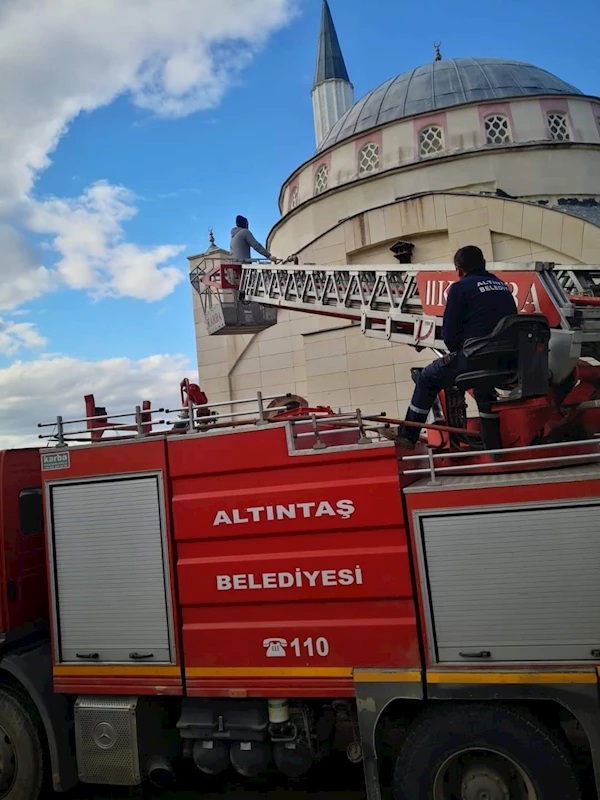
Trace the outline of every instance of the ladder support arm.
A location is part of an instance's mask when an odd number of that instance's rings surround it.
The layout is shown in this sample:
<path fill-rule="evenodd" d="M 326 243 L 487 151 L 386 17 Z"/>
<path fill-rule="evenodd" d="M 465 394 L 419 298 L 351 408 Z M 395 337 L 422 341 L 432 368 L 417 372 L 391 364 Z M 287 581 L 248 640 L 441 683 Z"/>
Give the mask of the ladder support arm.
<path fill-rule="evenodd" d="M 269 264 L 243 266 L 240 288 L 244 298 L 264 305 L 358 321 L 366 335 L 416 345 L 445 348 L 441 338 L 441 327 L 448 288 L 457 278 L 453 265 L 413 265 L 332 267 L 311 265 L 278 266 Z M 520 313 L 541 313 L 547 316 L 551 327 L 568 331 L 577 331 L 581 341 L 600 341 L 600 266 L 558 265 L 542 262 L 523 263 L 497 262 L 488 264 L 488 271 L 497 274 L 510 285 Z"/>

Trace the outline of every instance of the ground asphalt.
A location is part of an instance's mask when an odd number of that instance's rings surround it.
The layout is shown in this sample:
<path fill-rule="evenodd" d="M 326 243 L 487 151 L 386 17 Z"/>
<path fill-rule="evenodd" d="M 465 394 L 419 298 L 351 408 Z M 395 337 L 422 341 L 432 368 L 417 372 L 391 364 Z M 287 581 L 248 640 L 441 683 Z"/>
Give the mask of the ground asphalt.
<path fill-rule="evenodd" d="M 296 781 L 288 781 L 275 771 L 254 779 L 242 779 L 233 771 L 217 778 L 211 778 L 199 772 L 191 764 L 186 774 L 180 776 L 176 787 L 171 791 L 167 791 L 81 786 L 66 795 L 53 794 L 43 800 L 125 800 L 366 800 L 361 765 L 351 765 L 344 758 L 333 759 L 312 771 L 309 777 Z M 594 790 L 590 764 L 586 761 L 580 765 L 584 800 L 599 800 Z M 392 800 L 390 785 L 392 775 L 387 773 L 381 800 Z"/>
<path fill-rule="evenodd" d="M 345 759 L 333 759 L 330 767 L 319 766 L 309 777 L 296 781 L 288 781 L 274 771 L 256 779 L 242 779 L 233 771 L 217 778 L 210 778 L 192 767 L 181 777 L 173 791 L 167 791 L 81 786 L 66 795 L 52 795 L 43 800 L 113 800 L 365 800 L 362 766 L 349 764 Z M 382 800 L 391 800 L 390 794 L 386 791 Z"/>

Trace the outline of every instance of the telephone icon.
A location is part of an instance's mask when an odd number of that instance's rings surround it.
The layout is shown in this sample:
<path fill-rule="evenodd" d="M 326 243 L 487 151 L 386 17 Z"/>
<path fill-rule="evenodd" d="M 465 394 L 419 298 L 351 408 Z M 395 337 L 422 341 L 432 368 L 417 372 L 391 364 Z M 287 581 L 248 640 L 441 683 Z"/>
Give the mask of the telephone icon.
<path fill-rule="evenodd" d="M 280 638 L 265 638 L 262 646 L 266 648 L 266 657 L 286 657 L 286 652 L 285 648 L 288 646 L 286 639 Z"/>

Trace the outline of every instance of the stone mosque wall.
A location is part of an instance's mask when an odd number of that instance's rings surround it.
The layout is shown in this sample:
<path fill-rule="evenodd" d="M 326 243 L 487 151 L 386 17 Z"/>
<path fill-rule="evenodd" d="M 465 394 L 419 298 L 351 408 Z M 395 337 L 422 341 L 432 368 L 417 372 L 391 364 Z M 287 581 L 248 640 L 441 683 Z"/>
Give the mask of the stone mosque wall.
<path fill-rule="evenodd" d="M 209 337 L 206 333 L 198 300 L 194 298 L 200 382 L 212 402 L 245 399 L 261 390 L 266 394 L 294 392 L 313 402 L 347 410 L 359 407 L 368 413 L 385 412 L 391 417 L 401 417 L 412 392 L 411 366 L 428 362 L 432 356 L 425 351 L 419 355 L 411 347 L 363 337 L 358 326 L 344 321 L 280 310 L 277 325 L 257 335 Z M 413 262 L 451 264 L 455 250 L 467 244 L 478 244 L 489 261 L 553 261 L 565 263 L 592 263 L 600 261 L 600 228 L 566 213 L 521 202 L 483 196 L 446 193 L 416 197 L 369 210 L 339 224 L 299 249 L 301 261 L 326 265 L 363 264 L 396 264 L 388 248 L 399 239 L 409 239 L 414 245 Z M 276 229 L 270 242 L 273 251 L 282 233 L 294 251 L 303 231 L 298 226 L 287 224 Z"/>

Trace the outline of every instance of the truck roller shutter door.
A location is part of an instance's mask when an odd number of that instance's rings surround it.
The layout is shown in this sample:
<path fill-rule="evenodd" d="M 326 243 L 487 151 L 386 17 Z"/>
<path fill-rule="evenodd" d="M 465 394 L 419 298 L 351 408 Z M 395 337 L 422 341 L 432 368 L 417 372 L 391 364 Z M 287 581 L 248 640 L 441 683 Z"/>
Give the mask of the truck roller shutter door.
<path fill-rule="evenodd" d="M 170 601 L 158 476 L 56 485 L 51 488 L 52 529 L 55 570 L 54 580 L 56 597 L 60 661 L 64 662 L 87 663 L 126 663 L 171 662 L 172 658 L 168 605 Z M 132 655 L 145 656 L 143 660 L 132 659 Z"/>
<path fill-rule="evenodd" d="M 429 614 L 439 662 L 470 662 L 487 663 L 498 661 L 565 662 L 597 659 L 591 652 L 600 648 L 600 503 L 592 501 L 588 504 L 563 505 L 558 507 L 429 516 L 421 518 L 421 542 L 429 587 Z"/>

